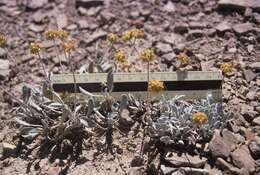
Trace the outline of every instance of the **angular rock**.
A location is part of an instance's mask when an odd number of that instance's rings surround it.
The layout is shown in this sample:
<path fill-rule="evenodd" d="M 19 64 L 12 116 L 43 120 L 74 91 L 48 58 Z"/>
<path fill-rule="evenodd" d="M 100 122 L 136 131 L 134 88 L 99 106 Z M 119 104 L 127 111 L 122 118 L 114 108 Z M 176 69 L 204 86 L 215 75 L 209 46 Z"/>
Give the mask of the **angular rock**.
<path fill-rule="evenodd" d="M 233 30 L 237 33 L 235 34 L 242 35 L 248 33 L 254 30 L 254 28 L 252 24 L 250 23 L 243 23 L 239 24 L 236 24 L 232 26 Z"/>
<path fill-rule="evenodd" d="M 213 66 L 214 66 L 215 62 L 215 60 L 211 60 L 209 61 L 201 61 L 201 67 L 202 71 L 210 71 Z"/>
<path fill-rule="evenodd" d="M 204 32 L 202 30 L 196 29 L 197 30 L 193 30 L 189 31 L 188 35 L 187 36 L 187 40 L 192 40 L 203 36 Z"/>
<path fill-rule="evenodd" d="M 258 118 L 257 116 L 254 120 L 253 118 L 253 124 L 258 125 L 260 126 L 260 116 Z"/>
<path fill-rule="evenodd" d="M 260 14 L 258 13 L 253 13 L 253 17 L 254 21 L 256 24 L 260 24 Z"/>
<path fill-rule="evenodd" d="M 9 60 L 4 60 L 0 59 L 0 80 L 2 80 L 8 77 L 11 70 L 9 68 L 10 63 Z"/>
<path fill-rule="evenodd" d="M 78 23 L 80 29 L 87 29 L 89 26 L 89 22 L 88 24 L 87 20 L 79 20 Z"/>
<path fill-rule="evenodd" d="M 253 157 L 256 159 L 260 159 L 260 140 L 259 138 L 256 142 L 255 140 L 251 141 L 251 143 L 249 144 L 249 148 Z"/>
<path fill-rule="evenodd" d="M 242 146 L 234 151 L 235 152 L 231 153 L 232 161 L 236 166 L 240 168 L 244 168 L 248 170 L 250 172 L 254 171 L 255 169 L 255 163 L 253 158 L 252 158 L 248 148 L 246 145 L 244 145 Z"/>
<path fill-rule="evenodd" d="M 255 62 L 251 64 L 250 63 L 249 67 L 256 70 L 256 72 L 260 72 L 260 62 Z"/>
<path fill-rule="evenodd" d="M 63 28 L 67 27 L 68 23 L 68 19 L 66 14 L 59 14 L 56 18 L 57 23 L 58 27 L 59 28 Z"/>
<path fill-rule="evenodd" d="M 15 153 L 16 151 L 16 146 L 12 144 L 4 142 L 3 142 L 1 146 L 2 146 L 2 149 L 3 153 L 1 153 L 5 156 L 9 156 Z"/>
<path fill-rule="evenodd" d="M 174 31 L 175 32 L 181 34 L 187 33 L 188 31 L 188 24 L 184 23 L 178 23 L 180 24 L 175 24 Z"/>
<path fill-rule="evenodd" d="M 245 78 L 247 82 L 252 82 L 250 81 L 254 80 L 257 76 L 258 75 L 249 69 L 243 69 L 243 71 Z"/>
<path fill-rule="evenodd" d="M 0 58 L 5 58 L 7 55 L 7 50 L 4 49 L 0 47 Z"/>
<path fill-rule="evenodd" d="M 88 8 L 97 6 L 102 5 L 104 4 L 104 0 L 76 0 L 76 7 L 81 7 Z"/>
<path fill-rule="evenodd" d="M 39 23 L 43 22 L 43 21 L 46 16 L 46 14 L 42 12 L 38 11 L 37 12 L 33 14 L 32 18 L 35 23 Z"/>
<path fill-rule="evenodd" d="M 232 151 L 233 150 L 237 147 L 236 146 L 239 142 L 236 137 L 232 132 L 227 129 L 223 129 L 222 134 L 223 141 L 227 144 L 228 144 Z"/>
<path fill-rule="evenodd" d="M 184 167 L 180 168 L 174 172 L 173 171 L 171 175 L 210 175 L 209 171 L 205 169 L 192 168 L 188 167 Z"/>
<path fill-rule="evenodd" d="M 217 158 L 216 163 L 217 167 L 218 167 L 223 170 L 225 170 L 223 171 L 227 170 L 232 173 L 236 174 L 240 174 L 239 173 L 240 170 L 238 168 L 234 167 L 223 159 L 221 158 Z"/>
<path fill-rule="evenodd" d="M 130 169 L 129 167 L 129 171 L 128 169 L 127 175 L 144 175 L 145 173 L 145 171 L 144 167 L 131 167 Z"/>
<path fill-rule="evenodd" d="M 170 53 L 166 54 L 165 54 L 161 57 L 163 58 L 162 62 L 168 65 L 171 65 L 173 61 L 176 56 L 177 55 L 173 52 Z"/>
<path fill-rule="evenodd" d="M 48 0 L 30 0 L 26 1 L 26 5 L 25 3 L 26 7 L 27 7 L 33 10 L 35 10 L 39 8 L 41 8 L 47 4 L 48 2 Z"/>
<path fill-rule="evenodd" d="M 214 135 L 212 139 L 209 144 L 209 149 L 214 157 L 218 157 L 227 158 L 230 154 L 232 149 L 230 147 L 223 139 L 220 135 L 218 131 L 217 130 L 214 134 Z"/>
<path fill-rule="evenodd" d="M 230 31 L 231 29 L 230 25 L 225 21 L 224 21 L 220 23 L 214 28 L 217 30 L 217 31 L 222 33 L 223 32 Z"/>
<path fill-rule="evenodd" d="M 170 1 L 168 1 L 166 5 L 164 7 L 165 11 L 170 12 L 175 12 L 175 7 L 174 3 L 173 3 Z"/>
<path fill-rule="evenodd" d="M 172 49 L 171 45 L 165 43 L 159 42 L 158 42 L 155 47 L 156 48 L 156 52 L 160 54 L 160 55 L 168 53 L 172 51 Z"/>
<path fill-rule="evenodd" d="M 121 112 L 120 116 L 119 123 L 125 126 L 129 126 L 128 127 L 134 124 L 134 122 L 132 118 L 130 117 L 129 112 L 127 109 L 123 109 Z"/>
<path fill-rule="evenodd" d="M 200 156 L 196 156 L 186 155 L 178 156 L 178 155 L 174 153 L 170 156 L 172 157 L 166 157 L 165 160 L 172 164 L 175 167 L 192 167 L 196 168 L 203 167 L 205 164 L 207 159 L 203 157 L 201 158 Z"/>
<path fill-rule="evenodd" d="M 181 35 L 174 33 L 170 33 L 172 34 L 167 34 L 162 37 L 162 40 L 167 43 L 174 45 L 180 43 L 185 42 L 185 38 Z"/>

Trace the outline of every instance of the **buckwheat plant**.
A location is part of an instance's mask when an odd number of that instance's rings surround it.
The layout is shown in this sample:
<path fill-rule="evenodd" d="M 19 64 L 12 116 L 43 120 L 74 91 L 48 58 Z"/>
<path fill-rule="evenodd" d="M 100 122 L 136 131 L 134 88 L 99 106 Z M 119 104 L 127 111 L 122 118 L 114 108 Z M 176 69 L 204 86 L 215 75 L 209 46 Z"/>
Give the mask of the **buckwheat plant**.
<path fill-rule="evenodd" d="M 214 129 L 219 129 L 223 128 L 230 117 L 229 113 L 223 111 L 222 104 L 214 101 L 211 94 L 208 94 L 206 99 L 204 99 L 190 103 L 182 99 L 183 96 L 176 96 L 173 98 L 168 100 L 164 98 L 157 107 L 160 112 L 150 118 L 148 124 L 149 125 L 148 130 L 151 137 L 159 140 L 165 144 L 176 144 L 180 141 L 183 141 L 185 143 L 194 144 L 201 141 L 208 141 L 212 137 Z"/>

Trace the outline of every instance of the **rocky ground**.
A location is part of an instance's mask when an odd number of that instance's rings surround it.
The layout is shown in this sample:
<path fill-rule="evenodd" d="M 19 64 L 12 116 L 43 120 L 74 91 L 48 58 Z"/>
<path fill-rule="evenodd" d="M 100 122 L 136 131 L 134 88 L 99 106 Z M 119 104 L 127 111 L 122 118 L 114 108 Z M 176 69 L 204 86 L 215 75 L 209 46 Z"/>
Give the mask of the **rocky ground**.
<path fill-rule="evenodd" d="M 33 41 L 42 41 L 43 48 L 47 51 L 44 55 L 45 65 L 51 71 L 58 72 L 58 60 L 55 56 L 52 42 L 46 41 L 42 38 L 42 33 L 49 28 L 58 27 L 68 30 L 78 46 L 73 56 L 73 60 L 78 69 L 87 64 L 95 55 L 95 42 L 105 40 L 107 32 L 122 32 L 134 26 L 141 28 L 147 33 L 147 41 L 145 45 L 154 47 L 158 58 L 157 62 L 162 70 L 176 70 L 175 55 L 184 51 L 191 59 L 191 63 L 186 66 L 186 70 L 214 70 L 219 69 L 220 64 L 224 62 L 231 63 L 234 67 L 233 72 L 224 78 L 223 93 L 225 106 L 234 112 L 234 118 L 222 132 L 216 131 L 214 136 L 207 146 L 209 157 L 187 155 L 177 156 L 174 152 L 166 158 L 169 163 L 158 166 L 162 174 L 182 175 L 187 174 L 205 175 L 210 174 L 214 175 L 231 174 L 245 175 L 250 174 L 260 174 L 260 79 L 259 75 L 260 69 L 260 0 L 140 0 L 134 1 L 120 0 L 20 0 L 15 1 L 0 0 L 0 31 L 8 36 L 8 52 L 0 47 L 0 78 L 1 86 L 19 98 L 23 83 L 39 83 L 44 75 L 42 71 L 38 69 L 39 60 L 28 53 L 28 44 Z M 7 94 L 0 90 L 0 139 L 2 143 L 1 150 L 0 171 L 4 174 L 46 174 L 50 175 L 59 174 L 144 174 L 145 168 L 138 160 L 137 156 L 141 141 L 139 136 L 133 139 L 115 135 L 115 144 L 120 146 L 124 152 L 115 158 L 108 155 L 99 156 L 95 160 L 93 156 L 94 152 L 84 150 L 81 158 L 76 162 L 69 162 L 59 159 L 50 162 L 47 157 L 37 162 L 32 162 L 32 157 L 15 154 L 17 142 L 13 141 L 17 131 L 16 126 L 12 120 L 11 109 L 15 102 Z"/>

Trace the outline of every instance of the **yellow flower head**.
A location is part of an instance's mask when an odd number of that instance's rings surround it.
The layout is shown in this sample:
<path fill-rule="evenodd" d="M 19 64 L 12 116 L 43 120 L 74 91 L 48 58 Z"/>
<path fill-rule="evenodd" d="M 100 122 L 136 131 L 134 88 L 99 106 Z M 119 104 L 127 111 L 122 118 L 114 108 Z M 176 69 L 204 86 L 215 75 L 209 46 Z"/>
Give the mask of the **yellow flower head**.
<path fill-rule="evenodd" d="M 41 45 L 38 43 L 33 42 L 32 44 L 31 42 L 29 48 L 31 53 L 34 54 L 38 54 L 39 53 L 41 49 Z"/>
<path fill-rule="evenodd" d="M 132 38 L 132 32 L 131 31 L 127 31 L 123 33 L 122 36 L 122 40 L 125 41 L 130 41 Z"/>
<path fill-rule="evenodd" d="M 57 37 L 62 40 L 68 37 L 68 32 L 62 29 L 57 29 Z"/>
<path fill-rule="evenodd" d="M 144 32 L 142 30 L 135 28 L 134 28 L 130 30 L 132 37 L 132 38 L 137 39 L 144 38 Z"/>
<path fill-rule="evenodd" d="M 164 90 L 164 83 L 162 81 L 156 80 L 150 80 L 148 84 L 148 89 L 149 91 L 158 92 Z"/>
<path fill-rule="evenodd" d="M 73 42 L 69 41 L 70 42 L 62 42 L 60 45 L 61 48 L 66 52 L 70 52 L 74 50 L 75 50 L 75 44 Z"/>
<path fill-rule="evenodd" d="M 224 74 L 226 74 L 232 72 L 232 68 L 233 68 L 232 64 L 226 63 L 222 63 L 224 64 L 221 64 L 220 68 Z"/>
<path fill-rule="evenodd" d="M 126 57 L 124 52 L 119 50 L 119 51 L 116 52 L 114 56 L 117 61 L 122 63 L 126 61 Z"/>
<path fill-rule="evenodd" d="M 125 61 L 125 63 L 124 61 L 121 65 L 121 69 L 125 72 L 130 72 L 131 64 L 129 64 L 129 63 Z"/>
<path fill-rule="evenodd" d="M 148 62 L 153 61 L 155 57 L 154 50 L 152 49 L 147 48 L 145 49 L 141 52 L 139 56 L 142 61 L 144 62 Z"/>
<path fill-rule="evenodd" d="M 208 117 L 205 113 L 201 112 L 197 112 L 192 115 L 192 119 L 194 123 L 202 125 L 200 124 L 204 124 L 208 122 Z"/>
<path fill-rule="evenodd" d="M 44 34 L 47 40 L 51 40 L 59 37 L 59 33 L 57 29 L 51 29 L 47 30 Z"/>
<path fill-rule="evenodd" d="M 180 61 L 182 65 L 187 64 L 189 60 L 189 58 L 185 53 L 181 53 L 177 55 L 176 58 L 176 59 Z"/>
<path fill-rule="evenodd" d="M 6 45 L 7 40 L 5 36 L 6 35 L 0 34 L 0 47 L 4 46 L 5 45 Z"/>
<path fill-rule="evenodd" d="M 107 36 L 107 40 L 112 43 L 115 43 L 113 42 L 117 41 L 118 37 L 117 35 L 113 33 L 109 33 Z"/>

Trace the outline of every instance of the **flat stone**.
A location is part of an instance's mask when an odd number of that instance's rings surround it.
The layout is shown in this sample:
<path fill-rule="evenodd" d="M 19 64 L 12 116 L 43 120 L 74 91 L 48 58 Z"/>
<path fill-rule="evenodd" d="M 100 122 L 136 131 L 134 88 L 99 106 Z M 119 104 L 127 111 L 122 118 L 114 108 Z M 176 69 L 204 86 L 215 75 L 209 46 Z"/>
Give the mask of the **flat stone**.
<path fill-rule="evenodd" d="M 106 37 L 107 33 L 108 32 L 101 31 L 97 31 L 99 32 L 96 32 L 89 37 L 88 40 L 84 41 L 86 40 L 82 40 L 87 46 L 100 39 L 102 39 Z"/>
<path fill-rule="evenodd" d="M 220 23 L 214 28 L 219 32 L 224 32 L 232 30 L 231 29 L 230 24 L 229 24 L 225 21 L 224 21 Z"/>
<path fill-rule="evenodd" d="M 207 27 L 207 24 L 202 22 L 190 22 L 189 24 L 189 28 L 192 29 L 203 29 Z"/>
<path fill-rule="evenodd" d="M 218 2 L 218 6 L 222 8 L 229 8 L 237 10 L 244 10 L 248 7 L 250 7 L 254 9 L 255 10 L 259 11 L 260 9 L 260 1 L 258 0 L 221 0 Z"/>
<path fill-rule="evenodd" d="M 240 168 L 244 168 L 248 170 L 250 172 L 254 171 L 255 169 L 255 163 L 253 158 L 252 158 L 248 148 L 246 145 L 244 145 L 242 146 L 234 151 L 235 152 L 231 153 L 232 161 L 236 166 Z"/>
<path fill-rule="evenodd" d="M 227 158 L 230 154 L 232 149 L 230 148 L 229 144 L 226 143 L 221 136 L 220 137 L 219 131 L 215 131 L 214 135 L 212 139 L 209 144 L 209 149 L 214 157 L 218 157 Z"/>
<path fill-rule="evenodd" d="M 104 0 L 76 0 L 76 7 L 81 7 L 88 8 L 102 5 L 104 4 Z"/>
<path fill-rule="evenodd" d="M 253 13 L 253 17 L 254 21 L 256 24 L 260 24 L 260 14 L 258 13 Z"/>
<path fill-rule="evenodd" d="M 169 1 L 168 1 L 166 5 L 164 7 L 165 11 L 170 12 L 175 12 L 175 6 L 173 2 Z"/>
<path fill-rule="evenodd" d="M 229 163 L 225 161 L 225 160 L 221 158 L 217 158 L 216 163 L 217 167 L 225 171 L 226 170 L 227 170 L 232 173 L 237 174 L 239 174 L 240 170 L 238 168 L 234 167 Z"/>
<path fill-rule="evenodd" d="M 66 14 L 60 14 L 56 17 L 58 28 L 64 28 L 68 26 L 68 19 Z"/>
<path fill-rule="evenodd" d="M 253 120 L 253 124 L 258 125 L 260 126 L 260 116 L 258 117 L 254 119 Z"/>
<path fill-rule="evenodd" d="M 160 54 L 160 55 L 168 53 L 172 51 L 172 48 L 170 44 L 162 43 L 163 42 L 158 42 L 157 44 L 156 42 L 155 50 L 156 48 L 156 52 Z"/>
<path fill-rule="evenodd" d="M 2 80 L 8 77 L 11 70 L 9 68 L 10 64 L 9 60 L 4 60 L 0 59 L 0 80 Z"/>
<path fill-rule="evenodd" d="M 171 157 L 166 157 L 165 160 L 170 162 L 174 167 L 192 167 L 196 168 L 203 167 L 205 164 L 207 159 L 203 157 L 201 158 L 202 157 L 195 155 L 197 156 L 192 156 L 187 154 L 185 155 L 179 156 L 175 153 L 173 153 L 172 152 Z"/>
<path fill-rule="evenodd" d="M 44 26 L 38 25 L 32 23 L 32 24 L 29 25 L 29 29 L 34 32 L 37 33 L 43 32 L 44 30 Z"/>
<path fill-rule="evenodd" d="M 253 100 L 255 99 L 256 93 L 255 91 L 250 91 L 246 94 L 246 98 L 252 101 Z"/>
<path fill-rule="evenodd" d="M 222 134 L 223 141 L 228 144 L 232 151 L 233 150 L 237 147 L 236 146 L 239 142 L 236 137 L 232 132 L 227 129 L 223 129 Z"/>
<path fill-rule="evenodd" d="M 242 23 L 240 24 L 236 24 L 232 26 L 233 30 L 239 35 L 242 35 L 250 32 L 254 30 L 254 28 L 252 24 L 250 23 Z"/>

